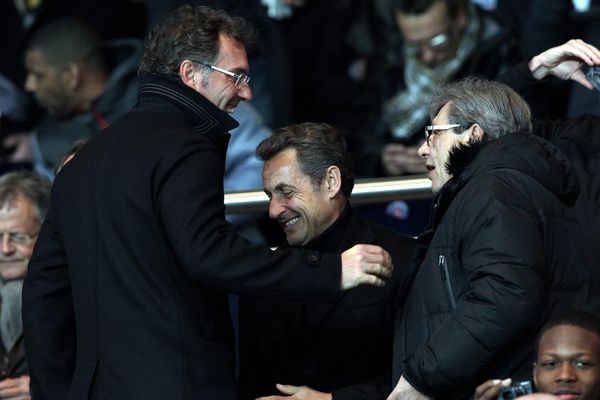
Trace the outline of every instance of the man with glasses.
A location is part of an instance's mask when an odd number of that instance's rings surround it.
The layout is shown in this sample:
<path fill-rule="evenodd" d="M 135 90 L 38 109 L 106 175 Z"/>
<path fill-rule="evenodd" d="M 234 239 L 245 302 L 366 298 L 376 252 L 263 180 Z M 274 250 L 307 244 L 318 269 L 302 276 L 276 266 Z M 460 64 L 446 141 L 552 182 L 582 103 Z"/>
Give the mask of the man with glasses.
<path fill-rule="evenodd" d="M 271 251 L 267 246 L 253 246 L 235 234 L 233 227 L 224 220 L 223 179 L 228 132 L 238 125 L 228 114 L 242 101 L 251 100 L 246 49 L 253 32 L 244 21 L 208 7 L 180 6 L 148 34 L 139 68 L 140 79 L 138 105 L 117 122 L 89 140 L 56 176 L 49 213 L 40 232 L 23 289 L 23 315 L 26 349 L 30 370 L 32 395 L 37 399 L 201 399 L 222 400 L 239 398 L 234 374 L 235 354 L 226 293 L 308 300 L 334 301 L 341 295 L 340 290 L 366 283 L 382 286 L 391 273 L 390 255 L 378 246 L 358 245 L 340 255 L 324 254 L 309 250 Z"/>
<path fill-rule="evenodd" d="M 366 175 L 391 176 L 425 172 L 425 167 L 417 152 L 422 139 L 421 132 L 428 119 L 427 108 L 430 98 L 440 84 L 472 75 L 493 79 L 509 61 L 515 49 L 508 37 L 507 31 L 489 14 L 473 5 L 467 0 L 391 0 L 390 11 L 402 39 L 401 48 L 392 50 L 391 54 L 399 54 L 397 62 L 388 62 L 379 67 L 377 93 L 373 96 L 374 118 L 367 126 L 362 137 L 364 145 L 360 147 L 359 173 Z"/>
<path fill-rule="evenodd" d="M 550 311 L 547 301 L 570 289 L 560 285 L 563 273 L 574 273 L 580 266 L 571 264 L 571 249 L 562 246 L 568 236 L 576 233 L 569 209 L 578 194 L 577 180 L 564 155 L 555 146 L 531 134 L 530 110 L 526 102 L 513 90 L 499 83 L 470 78 L 444 87 L 434 96 L 430 106 L 431 125 L 426 127 L 424 142 L 418 151 L 425 163 L 435 196 L 430 226 L 418 239 L 424 249 L 416 256 L 412 269 L 417 272 L 401 312 L 396 315 L 394 354 L 394 384 L 398 383 L 388 400 L 434 398 L 470 398 L 478 384 L 489 377 L 509 376 L 516 380 L 530 379 L 533 345 L 537 331 Z M 566 303 L 573 296 L 563 296 Z"/>
<path fill-rule="evenodd" d="M 50 202 L 50 183 L 47 179 L 32 172 L 23 171 L 10 173 L 0 176 L 0 320 L 0 399 L 29 399 L 29 379 L 23 344 L 23 328 L 21 320 L 21 295 L 23 282 L 38 234 Z"/>

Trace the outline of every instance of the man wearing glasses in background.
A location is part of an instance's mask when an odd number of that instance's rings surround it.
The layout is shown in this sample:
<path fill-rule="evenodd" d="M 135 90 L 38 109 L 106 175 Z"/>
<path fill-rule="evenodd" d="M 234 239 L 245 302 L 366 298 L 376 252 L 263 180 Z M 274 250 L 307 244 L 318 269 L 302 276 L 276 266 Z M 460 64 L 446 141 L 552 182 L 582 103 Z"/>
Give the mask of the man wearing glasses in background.
<path fill-rule="evenodd" d="M 223 173 L 230 130 L 238 125 L 229 115 L 240 102 L 252 99 L 245 46 L 253 32 L 243 20 L 209 8 L 184 5 L 175 10 L 147 36 L 140 66 L 138 106 L 85 144 L 55 178 L 51 206 L 38 238 L 23 289 L 23 319 L 32 395 L 37 399 L 195 399 L 228 400 L 238 398 L 234 371 L 235 353 L 226 293 L 294 299 L 335 301 L 341 291 L 367 282 L 380 287 L 391 274 L 390 255 L 378 246 L 358 245 L 338 256 L 307 250 L 272 251 L 267 247 L 249 245 L 224 219 Z"/>
<path fill-rule="evenodd" d="M 395 56 L 398 60 L 381 63 L 382 70 L 376 74 L 379 83 L 375 89 L 374 119 L 368 124 L 361 138 L 365 143 L 358 148 L 360 162 L 357 163 L 360 175 L 389 176 L 424 173 L 426 168 L 416 152 L 422 140 L 422 130 L 428 120 L 427 107 L 431 97 L 440 84 L 472 75 L 493 79 L 514 55 L 515 50 L 507 39 L 509 33 L 491 16 L 466 0 L 391 0 L 389 11 L 402 38 L 402 47 L 388 50 L 389 56 Z"/>
<path fill-rule="evenodd" d="M 433 98 L 430 107 L 431 125 L 425 128 L 425 141 L 418 151 L 425 164 L 435 197 L 430 225 L 417 241 L 423 245 L 411 268 L 417 272 L 401 312 L 396 315 L 393 380 L 397 386 L 387 400 L 435 398 L 454 399 L 471 398 L 479 381 L 499 376 L 511 376 L 517 381 L 530 378 L 534 344 L 537 331 L 551 311 L 549 299 L 561 298 L 563 305 L 576 302 L 575 288 L 562 285 L 564 274 L 577 274 L 583 266 L 575 261 L 578 253 L 564 244 L 570 235 L 577 235 L 570 208 L 579 192 L 577 179 L 565 156 L 549 142 L 529 134 L 531 127 L 529 106 L 517 93 L 503 84 L 472 78 L 444 86 Z"/>
<path fill-rule="evenodd" d="M 21 296 L 23 281 L 27 271 L 27 265 L 32 254 L 36 239 L 50 202 L 50 182 L 45 178 L 29 171 L 7 173 L 0 177 L 0 233 L 1 237 L 0 250 L 0 399 L 29 399 L 29 379 L 23 344 L 23 331 L 21 319 Z"/>

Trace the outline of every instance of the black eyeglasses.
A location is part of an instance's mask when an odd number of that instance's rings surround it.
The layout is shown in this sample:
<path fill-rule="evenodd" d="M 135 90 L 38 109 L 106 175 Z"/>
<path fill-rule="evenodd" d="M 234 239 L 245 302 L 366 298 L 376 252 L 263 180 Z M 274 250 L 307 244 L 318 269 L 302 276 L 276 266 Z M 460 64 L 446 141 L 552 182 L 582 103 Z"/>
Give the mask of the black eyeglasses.
<path fill-rule="evenodd" d="M 236 86 L 241 87 L 244 83 L 249 85 L 250 78 L 247 74 L 243 73 L 238 73 L 217 67 L 211 64 L 205 63 L 200 63 L 204 66 L 221 73 L 226 75 L 230 77 L 234 80 Z"/>
<path fill-rule="evenodd" d="M 443 125 L 430 125 L 425 127 L 425 137 L 427 145 L 430 146 L 430 140 L 431 136 L 443 131 L 459 127 L 461 126 L 458 124 L 445 124 Z"/>

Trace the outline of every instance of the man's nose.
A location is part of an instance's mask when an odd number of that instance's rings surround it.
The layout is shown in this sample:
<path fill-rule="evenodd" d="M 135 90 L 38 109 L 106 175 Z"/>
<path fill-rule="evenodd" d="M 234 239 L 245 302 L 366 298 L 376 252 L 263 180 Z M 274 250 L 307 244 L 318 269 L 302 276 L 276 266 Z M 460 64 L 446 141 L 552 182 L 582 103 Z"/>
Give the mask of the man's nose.
<path fill-rule="evenodd" d="M 1 234 L 0 245 L 0 250 L 3 254 L 7 255 L 11 254 L 15 252 L 15 248 L 13 243 L 11 242 L 6 234 Z"/>
<path fill-rule="evenodd" d="M 243 100 L 246 101 L 251 101 L 253 97 L 251 88 L 249 84 L 248 83 L 244 83 L 238 90 L 238 97 Z"/>
<path fill-rule="evenodd" d="M 571 382 L 577 380 L 577 377 L 571 364 L 567 362 L 566 362 L 561 365 L 561 366 L 558 372 L 558 374 L 556 378 L 556 381 L 561 382 Z"/>
<path fill-rule="evenodd" d="M 419 148 L 417 152 L 420 157 L 425 158 L 429 153 L 429 146 L 427 143 L 427 141 L 424 141 Z"/>
<path fill-rule="evenodd" d="M 285 211 L 285 208 L 281 202 L 275 199 L 271 199 L 269 203 L 269 216 L 271 219 L 275 219 Z"/>

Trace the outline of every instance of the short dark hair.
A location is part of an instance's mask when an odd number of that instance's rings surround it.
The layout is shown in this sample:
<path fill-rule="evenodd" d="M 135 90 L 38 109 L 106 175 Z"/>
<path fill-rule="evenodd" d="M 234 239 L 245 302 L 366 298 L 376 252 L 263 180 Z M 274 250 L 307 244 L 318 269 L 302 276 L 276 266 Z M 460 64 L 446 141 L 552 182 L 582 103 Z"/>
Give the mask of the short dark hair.
<path fill-rule="evenodd" d="M 468 77 L 459 81 L 451 82 L 441 86 L 430 102 L 429 115 L 432 120 L 446 104 L 450 103 L 448 111 L 448 124 L 460 124 L 461 129 L 467 129 L 475 123 L 479 124 L 485 132 L 484 140 L 496 139 L 510 133 L 531 131 L 531 114 L 530 109 L 526 101 L 512 89 L 505 85 L 497 82 L 472 77 Z"/>
<path fill-rule="evenodd" d="M 579 310 L 572 310 L 550 318 L 544 325 L 540 331 L 536 343 L 536 359 L 539 353 L 539 346 L 541 338 L 546 332 L 558 326 L 565 325 L 578 327 L 590 331 L 600 337 L 600 317 L 587 311 Z"/>
<path fill-rule="evenodd" d="M 28 42 L 28 50 L 32 50 L 36 49 L 41 52 L 44 60 L 54 67 L 61 68 L 70 63 L 83 63 L 99 70 L 106 71 L 106 65 L 100 39 L 98 35 L 91 27 L 81 20 L 73 17 L 53 20 L 44 25 L 42 25 L 33 32 Z"/>
<path fill-rule="evenodd" d="M 187 59 L 195 62 L 214 63 L 219 53 L 219 36 L 222 34 L 230 37 L 247 47 L 255 41 L 255 32 L 245 20 L 239 17 L 230 16 L 221 10 L 215 10 L 205 6 L 182 5 L 169 14 L 165 20 L 155 26 L 145 39 L 143 54 L 139 63 L 138 74 L 159 74 L 169 76 L 178 76 L 178 69 L 181 62 Z"/>
<path fill-rule="evenodd" d="M 424 13 L 432 7 L 435 2 L 444 2 L 447 7 L 449 17 L 453 18 L 457 17 L 459 13 L 467 9 L 468 5 L 468 0 L 389 0 L 393 12 L 398 11 L 403 14 L 412 15 L 419 15 Z"/>
<path fill-rule="evenodd" d="M 340 170 L 342 182 L 341 191 L 346 197 L 350 197 L 354 184 L 353 158 L 348 149 L 347 144 L 341 133 L 325 123 L 303 123 L 294 124 L 275 130 L 270 137 L 262 141 L 257 148 L 257 156 L 264 161 L 268 161 L 284 150 L 290 148 L 296 150 L 299 166 L 303 173 L 309 176 L 313 185 L 318 186 L 325 176 L 327 168 L 333 165 L 337 166 Z"/>
<path fill-rule="evenodd" d="M 47 178 L 31 171 L 24 170 L 20 171 L 10 172 L 0 176 L 0 206 L 13 205 L 16 200 L 21 195 L 29 199 L 37 210 L 39 223 L 43 221 L 50 205 L 51 189 L 51 183 Z"/>

